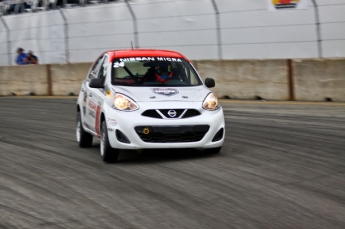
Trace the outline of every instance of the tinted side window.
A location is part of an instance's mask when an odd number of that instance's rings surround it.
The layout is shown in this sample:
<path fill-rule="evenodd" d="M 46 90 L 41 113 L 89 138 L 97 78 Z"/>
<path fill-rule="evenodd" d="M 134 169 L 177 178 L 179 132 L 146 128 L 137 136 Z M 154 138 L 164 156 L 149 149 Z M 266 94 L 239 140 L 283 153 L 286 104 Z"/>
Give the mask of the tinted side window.
<path fill-rule="evenodd" d="M 92 67 L 88 77 L 90 79 L 95 78 L 97 77 L 97 73 L 99 68 L 101 65 L 103 56 L 102 56 L 97 59 Z"/>
<path fill-rule="evenodd" d="M 98 74 L 98 78 L 102 79 L 106 79 L 105 78 L 107 74 L 107 71 L 109 58 L 106 54 L 104 58 L 102 62 L 101 60 L 101 64 L 100 69 Z"/>

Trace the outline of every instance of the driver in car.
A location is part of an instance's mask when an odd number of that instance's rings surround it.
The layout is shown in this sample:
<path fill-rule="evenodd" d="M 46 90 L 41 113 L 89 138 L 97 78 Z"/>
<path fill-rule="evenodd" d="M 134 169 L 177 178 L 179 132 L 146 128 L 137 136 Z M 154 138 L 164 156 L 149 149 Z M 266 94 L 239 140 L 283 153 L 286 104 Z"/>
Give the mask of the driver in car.
<path fill-rule="evenodd" d="M 156 82 L 165 83 L 170 81 L 173 75 L 172 67 L 170 64 L 166 63 L 162 63 L 162 64 L 157 65 L 148 69 L 148 71 L 143 78 L 143 82 Z"/>
<path fill-rule="evenodd" d="M 164 83 L 170 81 L 173 75 L 173 73 L 172 68 L 170 64 L 166 65 L 162 65 L 158 66 L 155 67 L 155 76 L 158 82 Z"/>

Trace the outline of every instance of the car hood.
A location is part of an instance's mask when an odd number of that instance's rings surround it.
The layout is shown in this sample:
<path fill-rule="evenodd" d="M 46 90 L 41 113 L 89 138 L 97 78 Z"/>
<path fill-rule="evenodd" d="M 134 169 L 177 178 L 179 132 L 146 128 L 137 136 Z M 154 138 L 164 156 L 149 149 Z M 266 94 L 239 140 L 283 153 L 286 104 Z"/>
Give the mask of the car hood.
<path fill-rule="evenodd" d="M 171 101 L 196 102 L 203 101 L 209 92 L 212 92 L 206 87 L 202 85 L 201 86 L 185 87 L 137 87 L 117 86 L 113 86 L 113 90 L 117 93 L 121 93 L 131 98 L 136 101 L 146 102 L 148 101 L 153 102 Z"/>

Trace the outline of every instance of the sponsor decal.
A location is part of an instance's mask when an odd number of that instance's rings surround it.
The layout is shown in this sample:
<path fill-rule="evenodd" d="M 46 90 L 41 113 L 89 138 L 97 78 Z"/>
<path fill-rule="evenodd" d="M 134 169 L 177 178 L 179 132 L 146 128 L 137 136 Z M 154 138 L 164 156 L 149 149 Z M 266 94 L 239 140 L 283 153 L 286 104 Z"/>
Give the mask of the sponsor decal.
<path fill-rule="evenodd" d="M 305 9 L 307 8 L 307 4 L 306 0 L 267 0 L 268 2 L 268 7 L 270 11 L 275 11 L 287 9 Z"/>
<path fill-rule="evenodd" d="M 150 89 L 154 92 L 152 93 L 159 94 L 169 96 L 175 95 L 179 93 L 177 89 L 171 88 L 152 88 Z"/>
<path fill-rule="evenodd" d="M 125 62 L 142 61 L 161 61 L 178 62 L 182 62 L 181 58 L 177 58 L 163 57 L 131 57 L 127 58 L 120 58 L 119 61 L 114 62 L 114 63 L 113 67 L 116 68 L 123 67 L 121 68 L 125 67 Z"/>
<path fill-rule="evenodd" d="M 298 0 L 274 0 L 272 1 L 276 9 L 287 8 L 296 8 L 297 4 L 300 1 Z"/>
<path fill-rule="evenodd" d="M 113 66 L 115 68 L 124 67 L 125 66 L 124 62 L 120 61 L 122 62 L 115 62 Z"/>
<path fill-rule="evenodd" d="M 100 118 L 101 110 L 101 106 L 98 105 L 97 107 L 95 121 L 95 129 L 98 136 L 100 136 Z"/>
<path fill-rule="evenodd" d="M 93 110 L 89 110 L 89 113 L 88 114 L 93 118 L 95 118 L 96 114 L 97 113 Z"/>
<path fill-rule="evenodd" d="M 89 100 L 88 105 L 90 109 L 95 110 L 96 110 L 96 106 L 97 107 L 95 103 L 93 101 Z"/>
<path fill-rule="evenodd" d="M 115 67 L 115 63 L 117 63 L 117 65 L 116 66 L 121 64 L 123 63 L 123 68 L 124 64 L 123 62 L 135 61 L 167 61 L 178 62 L 182 62 L 181 58 L 162 57 L 161 57 L 132 57 L 128 58 L 121 58 L 119 59 L 120 63 L 115 61 L 114 66 Z"/>
<path fill-rule="evenodd" d="M 112 118 L 107 118 L 108 124 L 110 126 L 116 126 L 117 124 L 117 123 L 116 119 Z"/>

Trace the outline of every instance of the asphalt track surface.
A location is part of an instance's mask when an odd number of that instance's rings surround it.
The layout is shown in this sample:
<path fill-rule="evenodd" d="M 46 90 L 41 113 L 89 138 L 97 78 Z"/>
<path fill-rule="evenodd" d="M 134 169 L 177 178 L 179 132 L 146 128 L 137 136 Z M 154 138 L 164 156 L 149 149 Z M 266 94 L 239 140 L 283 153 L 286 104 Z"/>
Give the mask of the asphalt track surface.
<path fill-rule="evenodd" d="M 226 120 L 226 142 L 220 154 L 211 155 L 195 150 L 158 150 L 139 153 L 135 151 L 122 151 L 120 161 L 113 164 L 102 163 L 99 153 L 99 139 L 94 140 L 93 148 L 83 149 L 78 147 L 75 138 L 76 99 L 1 97 L 0 105 L 0 228 L 118 228 L 122 229 L 147 228 L 228 228 L 311 228 L 316 229 L 345 228 L 345 104 L 326 103 L 248 102 L 223 102 Z"/>

